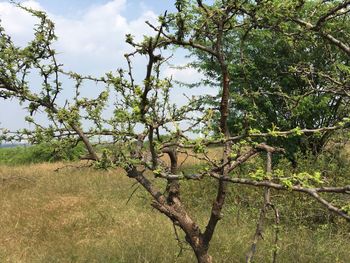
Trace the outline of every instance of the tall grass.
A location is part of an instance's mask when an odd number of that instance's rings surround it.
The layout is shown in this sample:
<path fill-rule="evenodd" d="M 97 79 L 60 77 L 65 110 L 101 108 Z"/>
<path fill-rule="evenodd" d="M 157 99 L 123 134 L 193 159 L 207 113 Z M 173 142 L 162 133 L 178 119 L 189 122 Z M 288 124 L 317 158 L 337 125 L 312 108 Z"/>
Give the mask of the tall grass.
<path fill-rule="evenodd" d="M 196 262 L 187 244 L 179 256 L 180 249 L 175 238 L 172 224 L 167 218 L 151 208 L 149 196 L 140 187 L 129 201 L 130 196 L 136 186 L 133 180 L 127 178 L 121 170 L 99 171 L 86 168 L 77 169 L 73 168 L 62 169 L 59 173 L 52 170 L 65 164 L 59 163 L 10 167 L 0 165 L 0 262 L 155 262 L 177 262 L 181 263 Z M 281 231 L 281 242 L 279 252 L 279 262 L 349 262 L 350 254 L 349 227 L 340 220 L 333 224 L 319 224 L 312 228 L 305 224 L 289 224 L 288 218 L 284 218 Z M 220 222 L 209 252 L 217 262 L 243 262 L 252 237 L 260 203 L 261 191 L 238 186 L 230 188 L 228 200 L 224 213 L 224 219 Z M 204 226 L 208 217 L 211 203 L 215 195 L 214 187 L 215 181 L 204 180 L 198 188 L 197 182 L 183 182 L 183 200 L 196 219 Z M 269 222 L 264 238 L 258 245 L 256 262 L 271 262 L 271 241 L 273 237 L 273 227 Z M 180 233 L 180 237 L 183 242 L 185 238 Z M 303 198 L 297 195 L 292 198 Z"/>

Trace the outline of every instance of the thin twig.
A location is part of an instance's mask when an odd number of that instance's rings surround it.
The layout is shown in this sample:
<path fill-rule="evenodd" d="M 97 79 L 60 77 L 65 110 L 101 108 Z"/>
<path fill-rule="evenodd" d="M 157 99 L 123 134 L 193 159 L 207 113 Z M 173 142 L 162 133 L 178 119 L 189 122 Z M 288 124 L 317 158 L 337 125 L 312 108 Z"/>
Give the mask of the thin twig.
<path fill-rule="evenodd" d="M 139 185 L 138 182 L 137 182 L 133 185 L 138 184 L 138 186 L 133 190 L 126 203 L 127 206 L 133 196 L 140 187 L 140 183 Z"/>
<path fill-rule="evenodd" d="M 280 219 L 279 210 L 271 203 L 268 205 L 273 209 L 275 217 L 275 235 L 273 248 L 273 252 L 272 263 L 276 263 L 277 262 L 277 258 L 279 247 L 278 245 L 279 241 L 280 222 Z"/>

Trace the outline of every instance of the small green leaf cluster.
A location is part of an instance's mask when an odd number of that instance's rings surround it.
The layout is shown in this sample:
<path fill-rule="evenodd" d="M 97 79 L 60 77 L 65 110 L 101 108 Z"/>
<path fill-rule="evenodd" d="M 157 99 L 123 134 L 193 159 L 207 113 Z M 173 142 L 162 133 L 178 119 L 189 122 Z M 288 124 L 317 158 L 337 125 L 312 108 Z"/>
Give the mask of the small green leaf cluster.
<path fill-rule="evenodd" d="M 196 140 L 196 142 L 193 148 L 193 152 L 197 154 L 206 153 L 207 151 L 207 147 L 204 145 L 202 140 Z"/>
<path fill-rule="evenodd" d="M 249 178 L 253 179 L 257 181 L 268 180 L 272 180 L 282 184 L 283 185 L 288 188 L 290 188 L 297 185 L 308 188 L 312 188 L 315 185 L 323 184 L 323 180 L 322 180 L 320 172 L 314 172 L 313 174 L 306 172 L 294 173 L 288 176 L 287 176 L 283 170 L 277 169 L 271 174 L 267 173 L 261 167 L 252 172 L 249 173 Z"/>
<path fill-rule="evenodd" d="M 267 179 L 267 175 L 265 171 L 262 168 L 258 168 L 256 171 L 249 173 L 249 177 L 257 181 L 262 181 L 266 179 Z"/>
<path fill-rule="evenodd" d="M 248 134 L 250 135 L 255 134 L 261 134 L 261 131 L 259 129 L 255 128 L 251 128 L 248 130 Z"/>
<path fill-rule="evenodd" d="M 272 128 L 270 129 L 268 129 L 268 134 L 273 137 L 277 137 L 282 136 L 278 133 L 279 131 L 279 130 L 277 126 L 273 123 L 272 124 Z"/>
<path fill-rule="evenodd" d="M 94 163 L 96 169 L 102 169 L 107 170 L 109 168 L 113 167 L 113 164 L 111 160 L 110 159 L 110 155 L 113 153 L 108 149 L 104 149 L 103 148 L 102 153 L 100 160 Z"/>
<path fill-rule="evenodd" d="M 57 120 L 61 123 L 67 123 L 71 125 L 75 125 L 79 126 L 80 124 L 80 118 L 81 118 L 79 110 L 77 106 L 73 106 L 71 107 L 66 109 L 66 108 L 59 109 L 56 115 Z"/>
<path fill-rule="evenodd" d="M 350 203 L 347 204 L 341 207 L 342 210 L 346 213 L 350 215 Z"/>
<path fill-rule="evenodd" d="M 299 127 L 297 127 L 292 130 L 293 134 L 293 135 L 298 136 L 304 135 L 303 134 L 302 129 Z"/>
<path fill-rule="evenodd" d="M 323 184 L 323 181 L 321 177 L 321 173 L 319 172 L 314 172 L 313 174 L 306 172 L 294 173 L 289 176 L 285 176 L 284 172 L 281 170 L 276 170 L 273 174 L 275 178 L 279 180 L 282 184 L 288 188 L 290 188 L 297 185 L 308 188 L 312 188 L 316 185 Z"/>

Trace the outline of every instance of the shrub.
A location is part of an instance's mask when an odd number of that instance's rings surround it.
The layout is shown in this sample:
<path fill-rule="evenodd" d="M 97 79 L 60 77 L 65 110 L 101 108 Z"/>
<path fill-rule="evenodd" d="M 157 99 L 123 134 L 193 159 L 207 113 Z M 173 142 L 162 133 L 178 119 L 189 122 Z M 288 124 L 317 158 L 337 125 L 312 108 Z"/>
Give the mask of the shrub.
<path fill-rule="evenodd" d="M 59 142 L 56 141 L 48 143 L 43 143 L 36 145 L 19 146 L 11 148 L 0 148 L 0 164 L 15 165 L 37 163 L 45 162 L 66 161 L 71 161 L 78 160 L 81 155 L 85 152 L 83 145 L 79 144 L 74 147 L 65 147 L 63 151 L 57 151 L 57 149 Z"/>

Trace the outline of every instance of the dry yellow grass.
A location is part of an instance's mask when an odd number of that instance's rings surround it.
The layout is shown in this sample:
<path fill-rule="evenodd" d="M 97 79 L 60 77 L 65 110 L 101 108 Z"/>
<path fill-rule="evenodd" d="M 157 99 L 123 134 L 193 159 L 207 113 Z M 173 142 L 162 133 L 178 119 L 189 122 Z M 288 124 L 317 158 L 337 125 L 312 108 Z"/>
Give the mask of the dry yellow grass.
<path fill-rule="evenodd" d="M 173 227 L 169 220 L 149 207 L 150 200 L 147 194 L 140 188 L 128 204 L 126 204 L 134 187 L 134 181 L 126 177 L 121 170 L 101 171 L 86 168 L 80 169 L 68 168 L 56 173 L 55 169 L 66 164 L 58 163 L 12 167 L 0 166 L 0 187 L 0 262 L 181 262 L 195 262 L 191 250 L 185 250 L 181 256 L 177 257 L 179 250 L 173 232 Z M 348 237 L 341 234 L 333 234 L 328 231 L 316 233 L 305 228 L 295 231 L 287 229 L 281 237 L 283 241 L 280 253 L 281 262 L 348 262 L 350 255 L 348 248 L 350 244 Z M 241 221 L 236 222 L 233 204 L 229 199 L 224 219 L 220 224 L 212 244 L 211 253 L 218 262 L 242 262 L 253 232 L 254 220 L 243 217 Z M 214 191 L 203 192 L 207 188 L 207 182 L 202 182 L 198 192 L 197 182 L 183 183 L 185 191 L 183 197 L 202 225 L 207 218 L 210 206 L 207 202 L 213 198 Z M 271 234 L 269 229 L 259 247 L 256 262 L 270 262 L 270 244 Z M 189 159 L 191 165 L 196 164 Z"/>

